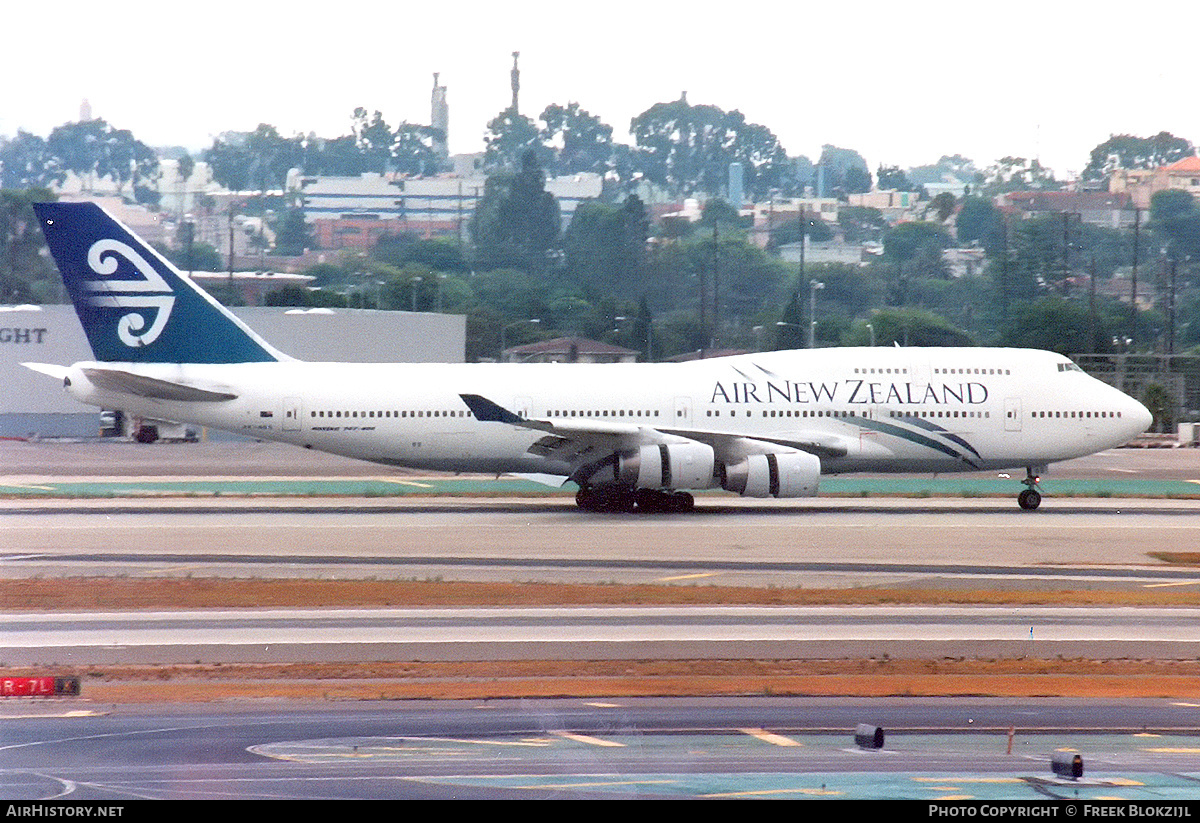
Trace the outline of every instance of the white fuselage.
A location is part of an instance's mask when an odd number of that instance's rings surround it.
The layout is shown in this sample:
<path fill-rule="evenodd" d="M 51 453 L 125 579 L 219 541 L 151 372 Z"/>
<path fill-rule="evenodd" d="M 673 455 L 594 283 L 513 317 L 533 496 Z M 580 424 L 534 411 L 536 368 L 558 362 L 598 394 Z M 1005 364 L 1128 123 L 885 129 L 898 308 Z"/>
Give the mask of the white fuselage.
<path fill-rule="evenodd" d="M 526 419 L 569 430 L 584 425 L 601 430 L 609 426 L 631 445 L 713 436 L 718 460 L 731 460 L 770 444 L 817 443 L 822 472 L 965 471 L 1041 465 L 1090 454 L 1125 442 L 1149 426 L 1149 413 L 1135 400 L 1089 376 L 1059 355 L 1031 350 L 972 348 L 845 348 L 761 353 L 675 364 L 359 364 L 288 361 L 229 365 L 80 363 L 70 368 L 70 392 L 84 402 L 149 418 L 191 423 L 385 464 L 447 471 L 569 474 L 570 467 L 548 451 L 535 448 L 547 431 L 475 419 L 460 395 L 480 395 Z M 87 367 L 114 368 L 149 377 L 236 395 L 231 401 L 169 401 L 98 388 L 83 375 Z"/>

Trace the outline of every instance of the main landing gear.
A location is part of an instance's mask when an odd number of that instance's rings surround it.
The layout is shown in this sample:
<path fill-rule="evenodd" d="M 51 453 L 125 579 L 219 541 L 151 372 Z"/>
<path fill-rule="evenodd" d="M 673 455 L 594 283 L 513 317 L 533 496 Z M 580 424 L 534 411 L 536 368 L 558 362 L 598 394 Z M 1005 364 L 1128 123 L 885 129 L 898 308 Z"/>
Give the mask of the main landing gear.
<path fill-rule="evenodd" d="M 606 512 L 640 512 L 681 513 L 693 511 L 695 498 L 687 492 L 651 489 L 635 489 L 623 486 L 601 485 L 581 488 L 576 497 L 576 502 L 579 507 L 587 511 Z"/>
<path fill-rule="evenodd" d="M 1037 486 L 1040 481 L 1040 477 L 1034 472 L 1034 467 L 1030 466 L 1027 469 L 1027 475 L 1025 479 L 1021 481 L 1027 488 L 1019 493 L 1017 500 L 1020 507 L 1024 510 L 1036 510 L 1040 505 L 1042 496 Z"/>

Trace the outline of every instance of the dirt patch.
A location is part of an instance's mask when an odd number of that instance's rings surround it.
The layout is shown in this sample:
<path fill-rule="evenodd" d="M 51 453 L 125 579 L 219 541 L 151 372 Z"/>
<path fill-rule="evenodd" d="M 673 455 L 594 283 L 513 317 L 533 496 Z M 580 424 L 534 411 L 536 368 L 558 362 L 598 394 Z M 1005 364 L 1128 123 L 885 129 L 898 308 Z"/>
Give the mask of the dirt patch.
<path fill-rule="evenodd" d="M 577 661 L 380 662 L 357 664 L 219 665 L 57 668 L 55 674 L 80 676 L 84 701 L 104 703 L 201 702 L 255 699 L 397 700 L 402 699 L 482 699 L 532 697 L 735 696 L 986 696 L 1009 697 L 1057 696 L 1083 698 L 1180 697 L 1200 693 L 1200 661 L 987 660 L 946 660 L 767 660 Z M 7 669 L 2 676 L 24 676 L 36 673 L 28 669 Z"/>
<path fill-rule="evenodd" d="M 107 610 L 226 608 L 412 607 L 494 606 L 677 605 L 880 605 L 884 604 L 971 605 L 1185 606 L 1200 607 L 1200 592 L 1174 589 L 1025 591 L 1021 590 L 905 588 L 802 589 L 704 585 L 494 583 L 490 582 L 192 578 L 70 578 L 0 580 L 0 609 L 11 611 Z"/>

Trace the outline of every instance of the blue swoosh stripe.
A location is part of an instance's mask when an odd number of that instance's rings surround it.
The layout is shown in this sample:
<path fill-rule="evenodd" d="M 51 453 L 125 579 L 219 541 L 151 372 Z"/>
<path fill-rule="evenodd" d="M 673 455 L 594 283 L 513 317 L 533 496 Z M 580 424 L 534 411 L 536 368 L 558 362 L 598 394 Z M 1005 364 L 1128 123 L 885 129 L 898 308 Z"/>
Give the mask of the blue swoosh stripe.
<path fill-rule="evenodd" d="M 900 426 L 866 418 L 857 418 L 856 422 L 862 427 L 876 430 L 936 450 L 974 466 L 974 462 L 964 453 L 956 451 L 947 445 Z"/>

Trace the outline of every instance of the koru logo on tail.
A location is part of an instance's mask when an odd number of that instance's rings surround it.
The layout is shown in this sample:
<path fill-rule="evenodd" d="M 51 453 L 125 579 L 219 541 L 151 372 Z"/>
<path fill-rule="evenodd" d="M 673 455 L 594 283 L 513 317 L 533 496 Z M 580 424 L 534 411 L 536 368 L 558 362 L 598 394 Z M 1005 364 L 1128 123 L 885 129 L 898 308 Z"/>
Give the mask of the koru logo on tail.
<path fill-rule="evenodd" d="M 144 280 L 107 279 L 85 281 L 91 306 L 106 308 L 135 309 L 119 318 L 117 329 L 118 337 L 127 347 L 136 348 L 146 346 L 154 342 L 164 330 L 175 301 L 172 289 L 148 261 L 129 245 L 113 239 L 103 239 L 94 243 L 88 251 L 87 262 L 92 271 L 103 277 L 111 276 L 118 271 L 118 257 L 123 257 L 134 265 Z M 153 317 L 148 326 L 145 310 L 153 310 Z"/>

